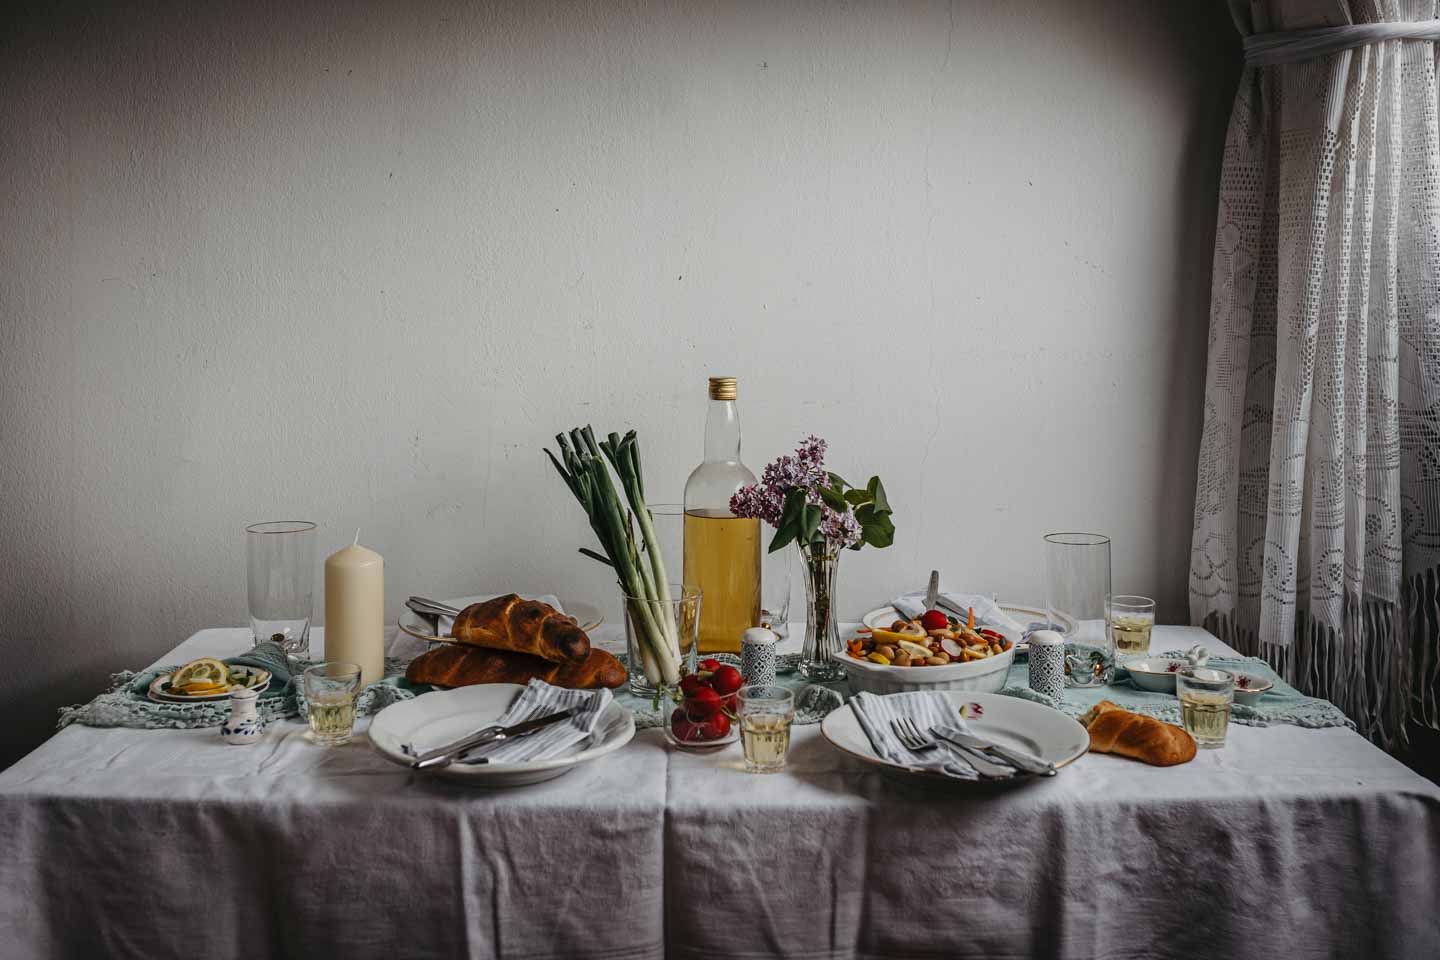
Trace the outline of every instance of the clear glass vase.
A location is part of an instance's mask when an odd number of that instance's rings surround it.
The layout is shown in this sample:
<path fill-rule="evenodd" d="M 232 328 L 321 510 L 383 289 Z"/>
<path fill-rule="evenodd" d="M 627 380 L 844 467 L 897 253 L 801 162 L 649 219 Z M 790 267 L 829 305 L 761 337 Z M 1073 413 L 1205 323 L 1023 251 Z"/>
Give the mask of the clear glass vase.
<path fill-rule="evenodd" d="M 836 588 L 839 553 L 838 549 L 822 544 L 800 546 L 804 584 L 806 592 L 806 625 L 801 657 L 797 670 L 802 677 L 813 682 L 829 682 L 845 679 L 845 668 L 836 658 L 841 646 L 836 618 Z"/>

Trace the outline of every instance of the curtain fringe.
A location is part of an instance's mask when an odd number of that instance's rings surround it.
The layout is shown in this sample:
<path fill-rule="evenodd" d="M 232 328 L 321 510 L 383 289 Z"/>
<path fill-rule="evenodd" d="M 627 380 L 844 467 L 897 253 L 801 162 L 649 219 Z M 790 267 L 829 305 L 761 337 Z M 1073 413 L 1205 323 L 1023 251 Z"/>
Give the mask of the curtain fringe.
<path fill-rule="evenodd" d="M 1433 568 L 1405 579 L 1400 603 L 1347 597 L 1343 618 L 1344 628 L 1338 631 L 1301 612 L 1297 618 L 1295 641 L 1287 647 L 1261 641 L 1257 632 L 1240 626 L 1234 617 L 1213 611 L 1201 624 L 1239 652 L 1265 659 L 1286 681 L 1305 694 L 1330 700 L 1356 723 L 1358 731 L 1383 748 L 1391 751 L 1408 744 L 1407 725 L 1411 721 L 1440 731 L 1440 568 Z"/>

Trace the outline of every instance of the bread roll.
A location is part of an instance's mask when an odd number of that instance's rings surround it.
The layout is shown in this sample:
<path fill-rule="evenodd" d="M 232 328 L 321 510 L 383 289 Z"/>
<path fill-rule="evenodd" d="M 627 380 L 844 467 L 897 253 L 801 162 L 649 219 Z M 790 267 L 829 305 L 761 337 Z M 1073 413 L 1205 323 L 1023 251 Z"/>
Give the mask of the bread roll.
<path fill-rule="evenodd" d="M 564 615 L 541 601 L 523 599 L 512 593 L 466 607 L 455 620 L 451 635 L 459 643 L 532 655 L 554 662 L 584 662 L 590 651 L 590 641 L 575 619 Z"/>
<path fill-rule="evenodd" d="M 629 679 L 626 670 L 615 656 L 593 647 L 583 661 L 551 662 L 526 654 L 470 647 L 458 644 L 447 644 L 431 650 L 412 661 L 405 674 L 410 682 L 445 687 L 455 687 L 487 683 L 512 683 L 524 685 L 534 677 L 556 686 L 575 689 L 618 688 Z"/>
<path fill-rule="evenodd" d="M 1183 729 L 1148 716 L 1127 711 L 1110 701 L 1102 700 L 1079 720 L 1089 733 L 1091 750 L 1101 753 L 1111 753 L 1139 760 L 1152 765 L 1167 766 L 1188 762 L 1195 757 L 1197 749 L 1194 739 Z"/>

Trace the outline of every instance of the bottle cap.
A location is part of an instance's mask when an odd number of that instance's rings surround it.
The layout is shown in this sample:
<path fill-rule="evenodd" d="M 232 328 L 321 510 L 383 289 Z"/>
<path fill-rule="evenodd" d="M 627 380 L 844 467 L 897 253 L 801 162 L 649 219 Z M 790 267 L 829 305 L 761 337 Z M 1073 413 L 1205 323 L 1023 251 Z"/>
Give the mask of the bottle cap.
<path fill-rule="evenodd" d="M 771 630 L 761 627 L 747 629 L 742 636 L 741 644 L 773 644 L 778 642 L 778 638 Z"/>
<path fill-rule="evenodd" d="M 1058 632 L 1051 630 L 1039 630 L 1029 635 L 1028 643 L 1033 646 L 1063 645 L 1064 641 L 1063 636 Z"/>
<path fill-rule="evenodd" d="M 736 400 L 737 382 L 735 377 L 709 377 L 709 395 L 711 400 Z"/>

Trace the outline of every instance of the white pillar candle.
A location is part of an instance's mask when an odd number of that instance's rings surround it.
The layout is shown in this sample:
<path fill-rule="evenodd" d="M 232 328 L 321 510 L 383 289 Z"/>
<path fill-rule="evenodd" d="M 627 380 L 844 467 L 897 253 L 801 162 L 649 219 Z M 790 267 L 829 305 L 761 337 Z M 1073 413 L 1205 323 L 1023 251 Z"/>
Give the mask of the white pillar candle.
<path fill-rule="evenodd" d="M 383 556 L 357 543 L 358 541 L 328 556 L 325 565 L 325 601 L 324 656 L 326 661 L 345 661 L 360 665 L 363 685 L 383 678 L 384 623 Z"/>

